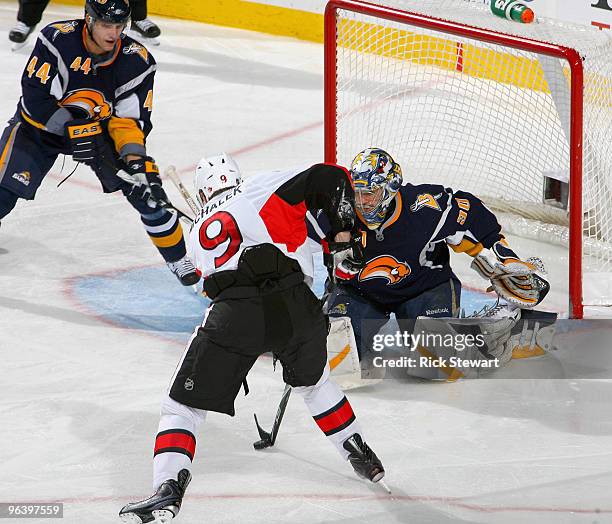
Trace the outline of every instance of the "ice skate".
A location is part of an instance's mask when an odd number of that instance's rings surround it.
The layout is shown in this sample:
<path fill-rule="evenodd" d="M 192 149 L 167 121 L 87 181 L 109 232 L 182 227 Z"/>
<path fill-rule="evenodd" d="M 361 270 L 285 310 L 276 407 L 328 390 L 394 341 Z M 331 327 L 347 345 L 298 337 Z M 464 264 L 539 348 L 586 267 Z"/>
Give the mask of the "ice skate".
<path fill-rule="evenodd" d="M 385 476 L 385 471 L 381 462 L 371 448 L 364 442 L 359 434 L 356 433 L 344 441 L 343 446 L 349 453 L 348 459 L 353 467 L 357 475 L 374 483 L 378 482 Z"/>
<path fill-rule="evenodd" d="M 11 47 L 12 51 L 16 51 L 21 48 L 25 46 L 29 37 L 35 29 L 35 26 L 29 26 L 19 20 L 9 33 L 9 39 L 12 43 Z"/>
<path fill-rule="evenodd" d="M 145 43 L 157 46 L 160 45 L 159 37 L 161 33 L 159 26 L 146 17 L 145 19 L 137 21 L 132 21 L 130 28 L 130 36 Z"/>
<path fill-rule="evenodd" d="M 142 501 L 128 504 L 121 509 L 119 513 L 122 522 L 133 524 L 143 524 L 147 523 L 160 524 L 165 524 L 171 522 L 177 515 L 180 509 L 185 490 L 191 479 L 191 475 L 187 469 L 183 469 L 178 474 L 178 480 L 170 479 L 163 482 L 154 494 L 150 497 Z"/>
<path fill-rule="evenodd" d="M 178 261 L 172 262 L 167 262 L 167 265 L 174 275 L 178 278 L 182 285 L 187 286 L 195 285 L 200 279 L 200 277 L 196 271 L 196 269 L 190 259 L 186 255 Z"/>

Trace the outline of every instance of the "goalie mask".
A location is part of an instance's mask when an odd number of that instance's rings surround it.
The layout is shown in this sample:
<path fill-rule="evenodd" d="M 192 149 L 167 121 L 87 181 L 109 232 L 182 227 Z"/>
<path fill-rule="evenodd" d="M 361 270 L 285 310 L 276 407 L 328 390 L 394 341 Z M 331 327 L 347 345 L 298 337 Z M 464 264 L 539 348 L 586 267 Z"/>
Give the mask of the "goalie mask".
<path fill-rule="evenodd" d="M 358 153 L 351 163 L 350 173 L 354 183 L 355 193 L 356 211 L 369 229 L 376 229 L 384 222 L 388 208 L 400 187 L 402 183 L 402 172 L 399 164 L 395 163 L 392 157 L 382 149 L 374 148 L 369 148 Z"/>
<path fill-rule="evenodd" d="M 201 159 L 196 168 L 194 183 L 196 194 L 199 201 L 203 205 L 212 198 L 221 193 L 242 183 L 242 176 L 239 168 L 229 154 L 221 153 L 220 155 L 212 157 L 206 157 Z"/>

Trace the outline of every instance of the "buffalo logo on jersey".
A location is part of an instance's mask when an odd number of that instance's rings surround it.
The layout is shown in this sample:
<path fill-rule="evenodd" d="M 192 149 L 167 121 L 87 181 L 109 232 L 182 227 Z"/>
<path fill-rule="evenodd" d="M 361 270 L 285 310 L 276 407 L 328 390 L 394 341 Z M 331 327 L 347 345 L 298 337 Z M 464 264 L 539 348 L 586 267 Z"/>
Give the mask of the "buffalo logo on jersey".
<path fill-rule="evenodd" d="M 424 194 L 419 194 L 416 199 L 414 203 L 410 206 L 411 211 L 416 212 L 426 207 L 439 211 L 441 211 L 440 206 L 437 201 L 442 195 L 441 193 L 434 195 L 426 193 Z"/>
<path fill-rule="evenodd" d="M 14 173 L 11 177 L 26 186 L 29 186 L 31 179 L 31 175 L 29 171 L 24 171 L 22 172 Z"/>
<path fill-rule="evenodd" d="M 90 118 L 96 120 L 104 120 L 112 117 L 112 104 L 106 100 L 103 94 L 99 91 L 91 89 L 80 89 L 69 92 L 60 103 L 61 106 L 71 109 L 76 109 L 84 113 L 85 118 Z"/>
<path fill-rule="evenodd" d="M 390 255 L 382 255 L 369 260 L 359 274 L 358 280 L 361 282 L 377 278 L 382 278 L 387 280 L 387 285 L 393 285 L 398 283 L 411 274 L 411 268 L 407 263 L 398 261 L 396 258 Z"/>
<path fill-rule="evenodd" d="M 138 54 L 148 65 L 148 52 L 146 48 L 134 42 L 127 46 L 123 48 L 123 53 L 127 55 L 128 54 Z"/>
<path fill-rule="evenodd" d="M 60 34 L 67 34 L 75 31 L 78 21 L 69 21 L 71 22 L 53 24 L 50 26 L 56 29 L 56 30 L 52 38 L 54 40 Z"/>
<path fill-rule="evenodd" d="M 344 303 L 340 303 L 336 305 L 328 312 L 329 314 L 346 315 L 347 313 L 347 305 Z"/>

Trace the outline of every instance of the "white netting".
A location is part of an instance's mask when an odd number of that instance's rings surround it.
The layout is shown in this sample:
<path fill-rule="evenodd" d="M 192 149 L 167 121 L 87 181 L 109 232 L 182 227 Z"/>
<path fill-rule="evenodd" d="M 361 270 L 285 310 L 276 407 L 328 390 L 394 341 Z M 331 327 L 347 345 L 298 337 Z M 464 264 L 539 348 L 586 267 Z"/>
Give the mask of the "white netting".
<path fill-rule="evenodd" d="M 402 166 L 406 181 L 439 183 L 473 192 L 497 210 L 531 219 L 505 223 L 521 235 L 534 228 L 534 236 L 562 243 L 567 241 L 568 212 L 551 201 L 543 202 L 545 177 L 567 181 L 569 176 L 569 143 L 570 115 L 569 66 L 561 60 L 458 36 L 453 36 L 340 9 L 337 20 L 337 137 L 338 161 L 347 164 L 358 150 L 375 145 L 389 151 Z M 537 23 L 525 25 L 497 18 L 478 0 L 397 0 L 384 4 L 412 12 L 574 48 L 583 56 L 585 69 L 583 165 L 584 259 L 589 271 L 612 272 L 612 42 L 610 33 L 541 18 Z"/>

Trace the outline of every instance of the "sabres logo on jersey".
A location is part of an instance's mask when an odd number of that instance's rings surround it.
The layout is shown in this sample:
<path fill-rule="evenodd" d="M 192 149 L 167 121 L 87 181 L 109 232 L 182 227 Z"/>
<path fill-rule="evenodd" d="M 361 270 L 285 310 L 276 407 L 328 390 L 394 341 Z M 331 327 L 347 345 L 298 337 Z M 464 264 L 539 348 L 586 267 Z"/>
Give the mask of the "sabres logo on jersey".
<path fill-rule="evenodd" d="M 112 117 L 112 104 L 104 98 L 104 94 L 99 91 L 91 89 L 78 89 L 68 93 L 60 103 L 63 107 L 81 110 L 85 115 L 86 118 L 90 118 L 96 120 L 103 120 Z"/>
<path fill-rule="evenodd" d="M 26 186 L 29 186 L 31 179 L 31 175 L 29 171 L 24 171 L 22 172 L 14 173 L 11 177 Z"/>
<path fill-rule="evenodd" d="M 368 261 L 364 268 L 360 271 L 358 279 L 361 282 L 377 278 L 382 278 L 386 279 L 389 286 L 398 283 L 411 274 L 411 268 L 407 263 L 399 261 L 394 257 L 390 255 L 381 255 Z"/>
<path fill-rule="evenodd" d="M 437 211 L 441 211 L 440 206 L 437 201 L 442 195 L 441 193 L 434 195 L 427 193 L 418 195 L 414 203 L 410 206 L 410 210 L 414 212 L 418 211 L 426 207 L 437 210 Z"/>
<path fill-rule="evenodd" d="M 123 48 L 123 54 L 137 54 L 148 64 L 148 52 L 146 48 L 134 42 L 129 45 Z"/>
<path fill-rule="evenodd" d="M 68 21 L 70 22 L 52 24 L 51 27 L 55 28 L 56 30 L 53 35 L 52 39 L 54 40 L 60 34 L 67 34 L 75 31 L 76 26 L 78 25 L 78 21 L 74 20 L 75 21 Z"/>

